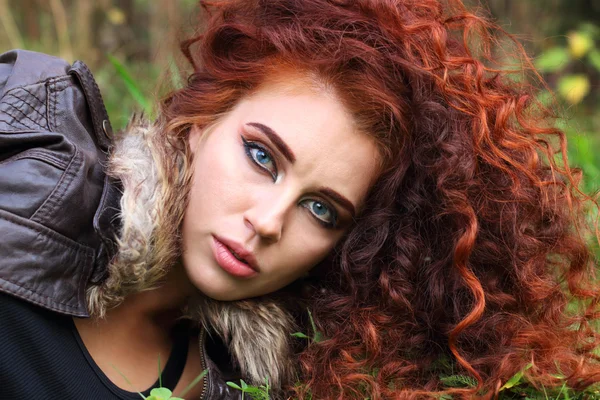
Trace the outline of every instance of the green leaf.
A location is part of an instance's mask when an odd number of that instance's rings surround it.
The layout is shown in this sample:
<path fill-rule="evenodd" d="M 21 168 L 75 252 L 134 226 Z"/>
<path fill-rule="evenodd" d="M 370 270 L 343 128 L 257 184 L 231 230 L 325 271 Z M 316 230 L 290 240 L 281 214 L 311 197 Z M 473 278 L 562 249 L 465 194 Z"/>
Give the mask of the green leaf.
<path fill-rule="evenodd" d="M 307 308 L 308 313 L 313 332 L 313 341 L 317 343 L 323 341 L 324 339 L 323 334 L 322 336 L 321 332 L 317 331 L 316 325 L 314 322 L 311 311 Z"/>
<path fill-rule="evenodd" d="M 588 54 L 588 59 L 591 65 L 599 72 L 600 72 L 600 51 L 597 49 L 592 49 Z"/>
<path fill-rule="evenodd" d="M 569 136 L 569 142 L 573 148 L 569 151 L 572 156 L 572 160 L 576 163 L 583 167 L 592 166 L 594 165 L 595 158 L 594 155 L 595 154 L 592 150 L 593 146 L 591 137 L 587 135 L 583 134 L 575 134 Z"/>
<path fill-rule="evenodd" d="M 147 115 L 152 115 L 152 109 L 151 105 L 149 101 L 143 93 L 125 66 L 116 58 L 108 53 L 107 57 L 116 70 L 118 74 L 123 81 L 127 89 L 131 95 L 142 108 Z"/>
<path fill-rule="evenodd" d="M 501 391 L 505 389 L 509 389 L 518 384 L 519 384 L 522 377 L 525 371 L 532 367 L 533 363 L 528 363 L 523 369 L 518 372 L 512 377 L 501 387 L 499 391 Z"/>
<path fill-rule="evenodd" d="M 264 391 L 263 389 L 259 387 L 253 386 L 248 385 L 245 389 L 243 388 L 242 390 L 246 393 L 255 394 L 259 394 L 259 395 L 264 393 Z"/>
<path fill-rule="evenodd" d="M 571 58 L 569 52 L 566 48 L 560 47 L 554 47 L 547 50 L 538 56 L 534 62 L 537 69 L 545 73 L 557 72 L 563 69 L 569 62 Z"/>
<path fill-rule="evenodd" d="M 600 32 L 600 27 L 592 23 L 588 22 L 584 22 L 579 25 L 578 31 L 587 35 L 593 38 L 593 37 L 597 36 Z"/>
<path fill-rule="evenodd" d="M 227 385 L 236 389 L 241 390 L 242 390 L 242 388 L 233 382 L 227 381 L 229 382 L 226 382 Z"/>
<path fill-rule="evenodd" d="M 317 331 L 316 330 L 313 339 L 313 341 L 317 343 L 322 342 L 324 339 L 324 337 L 321 332 Z"/>
<path fill-rule="evenodd" d="M 562 97 L 571 104 L 577 104 L 590 92 L 590 83 L 588 77 L 583 74 L 572 74 L 561 77 L 557 83 L 557 88 Z"/>
<path fill-rule="evenodd" d="M 159 388 L 155 388 L 151 390 L 150 395 L 155 397 L 159 399 L 168 400 L 171 398 L 172 394 L 171 390 L 161 387 Z"/>
<path fill-rule="evenodd" d="M 307 335 L 301 332 L 296 332 L 292 334 L 291 335 L 291 336 L 299 338 L 308 339 L 310 339 Z"/>
<path fill-rule="evenodd" d="M 270 387 L 268 383 L 268 379 L 265 377 L 265 385 L 256 386 L 247 384 L 245 381 L 240 379 L 240 386 L 235 383 L 230 381 L 226 382 L 227 385 L 241 391 L 243 400 L 245 394 L 250 394 L 254 400 L 270 400 L 269 391 Z"/>

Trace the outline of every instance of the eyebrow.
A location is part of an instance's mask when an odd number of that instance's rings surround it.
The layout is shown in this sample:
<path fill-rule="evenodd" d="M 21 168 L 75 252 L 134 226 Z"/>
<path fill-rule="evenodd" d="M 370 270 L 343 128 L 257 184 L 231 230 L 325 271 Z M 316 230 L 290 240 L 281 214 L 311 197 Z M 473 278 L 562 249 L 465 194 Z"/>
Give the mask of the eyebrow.
<path fill-rule="evenodd" d="M 347 209 L 350 213 L 354 219 L 356 213 L 354 205 L 348 199 L 332 189 L 327 187 L 320 187 L 318 190 L 322 193 L 328 196 L 343 207 Z"/>
<path fill-rule="evenodd" d="M 266 135 L 269 139 L 278 149 L 291 164 L 295 164 L 296 158 L 293 152 L 281 137 L 271 128 L 263 124 L 256 122 L 250 122 L 246 124 L 259 130 Z M 329 187 L 321 187 L 317 190 L 332 199 L 347 210 L 352 216 L 354 219 L 356 212 L 355 207 L 352 202 L 345 197 Z"/>
<path fill-rule="evenodd" d="M 285 142 L 274 130 L 267 126 L 263 124 L 255 122 L 250 122 L 246 124 L 258 129 L 263 132 L 278 149 L 291 164 L 292 164 L 297 160 L 293 152 Z"/>

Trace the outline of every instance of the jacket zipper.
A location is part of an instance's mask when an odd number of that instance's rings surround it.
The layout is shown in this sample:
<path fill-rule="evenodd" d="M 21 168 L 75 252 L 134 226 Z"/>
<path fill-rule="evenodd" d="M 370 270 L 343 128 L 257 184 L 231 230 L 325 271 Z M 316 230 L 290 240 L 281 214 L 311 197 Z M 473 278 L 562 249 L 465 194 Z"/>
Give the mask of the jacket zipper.
<path fill-rule="evenodd" d="M 199 339 L 200 354 L 201 368 L 203 372 L 207 369 L 205 359 L 205 348 L 204 344 L 206 335 L 206 329 L 203 327 L 201 327 L 201 331 Z M 201 394 L 198 400 L 205 400 L 205 396 L 208 391 L 208 371 L 202 379 L 203 386 Z"/>

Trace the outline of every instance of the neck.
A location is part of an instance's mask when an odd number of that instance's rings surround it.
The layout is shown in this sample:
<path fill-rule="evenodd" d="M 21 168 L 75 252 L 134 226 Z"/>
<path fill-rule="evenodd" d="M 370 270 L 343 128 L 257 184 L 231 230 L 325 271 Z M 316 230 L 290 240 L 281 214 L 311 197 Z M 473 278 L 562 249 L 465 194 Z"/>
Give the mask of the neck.
<path fill-rule="evenodd" d="M 156 288 L 129 295 L 119 306 L 107 311 L 106 320 L 119 321 L 120 323 L 138 325 L 154 325 L 170 330 L 182 313 L 182 309 L 187 303 L 188 299 L 195 289 L 189 280 L 182 264 L 178 263 L 168 272 L 160 286 Z"/>
<path fill-rule="evenodd" d="M 128 296 L 122 304 L 108 311 L 103 319 L 92 318 L 88 319 L 74 318 L 74 323 L 83 342 L 96 363 L 110 380 L 122 388 L 128 390 L 133 387 L 137 390 L 142 390 L 156 381 L 156 357 L 167 360 L 172 350 L 173 344 L 172 328 L 181 314 L 182 309 L 195 289 L 189 281 L 182 266 L 177 264 L 165 277 L 160 287 Z M 114 370 L 117 365 L 130 380 L 122 377 L 121 372 Z"/>

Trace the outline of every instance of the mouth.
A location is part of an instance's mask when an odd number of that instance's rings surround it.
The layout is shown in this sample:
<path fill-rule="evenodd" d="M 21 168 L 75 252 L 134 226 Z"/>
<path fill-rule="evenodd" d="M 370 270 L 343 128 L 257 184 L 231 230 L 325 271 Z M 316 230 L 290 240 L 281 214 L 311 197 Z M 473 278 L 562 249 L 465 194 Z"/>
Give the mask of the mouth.
<path fill-rule="evenodd" d="M 248 264 L 248 263 L 230 248 L 228 247 L 229 250 L 236 259 L 246 264 Z"/>
<path fill-rule="evenodd" d="M 215 259 L 221 268 L 233 276 L 241 278 L 248 278 L 257 275 L 259 272 L 254 256 L 251 252 L 247 251 L 240 245 L 235 242 L 224 239 L 213 235 L 212 247 Z"/>

